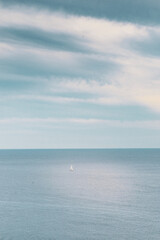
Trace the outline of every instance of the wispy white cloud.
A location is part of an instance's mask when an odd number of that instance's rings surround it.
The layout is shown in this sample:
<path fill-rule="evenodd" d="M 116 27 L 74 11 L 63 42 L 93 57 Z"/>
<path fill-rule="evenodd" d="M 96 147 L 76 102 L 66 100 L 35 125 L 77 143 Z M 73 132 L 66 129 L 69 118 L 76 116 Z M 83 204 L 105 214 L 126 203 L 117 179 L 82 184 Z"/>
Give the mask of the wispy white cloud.
<path fill-rule="evenodd" d="M 148 30 L 152 27 L 146 27 L 130 23 L 126 23 L 111 21 L 106 19 L 104 20 L 95 18 L 69 15 L 62 13 L 58 12 L 38 11 L 33 8 L 7 8 L 1 7 L 0 22 L 0 27 L 15 28 L 20 29 L 22 28 L 27 31 L 29 29 L 34 29 L 34 28 L 45 31 L 44 34 L 51 33 L 62 33 L 69 34 L 73 37 L 77 37 L 81 40 L 81 44 L 87 47 L 93 51 L 97 51 L 102 54 L 104 59 L 106 59 L 105 54 L 117 55 L 118 54 L 122 55 L 124 54 L 128 54 L 128 50 L 123 46 L 121 45 L 123 41 L 129 40 L 131 39 L 140 40 L 148 38 L 149 34 Z M 157 32 L 159 29 L 157 27 Z M 109 55 L 106 56 L 109 58 Z"/>
<path fill-rule="evenodd" d="M 65 104 L 66 103 L 75 103 L 79 102 L 84 103 L 82 102 L 86 103 L 86 100 L 82 98 L 65 97 L 61 97 L 57 96 L 57 97 L 52 96 L 38 95 L 14 95 L 16 96 L 12 96 L 11 99 L 15 100 L 19 99 L 24 100 L 32 100 L 30 101 L 35 100 L 45 102 L 51 102 L 56 103 L 56 102 Z M 11 97 L 7 98 L 9 97 L 6 98 L 8 99 Z M 5 96 L 4 99 L 5 101 Z"/>
<path fill-rule="evenodd" d="M 139 26 L 131 23 L 121 23 L 114 21 L 99 19 L 91 17 L 78 16 L 65 14 L 60 12 L 41 11 L 34 8 L 27 8 L 19 7 L 5 8 L 1 6 L 0 11 L 1 9 L 0 22 L 0 26 L 22 26 L 31 27 L 33 26 L 42 29 L 50 31 L 58 31 L 72 33 L 78 35 L 78 34 L 83 37 L 90 36 L 91 39 L 98 40 L 103 41 L 101 40 L 117 41 L 121 40 L 127 37 L 129 38 L 137 35 L 138 39 L 147 35 L 146 27 Z"/>
<path fill-rule="evenodd" d="M 138 62 L 135 61 L 134 65 L 128 65 L 124 71 L 124 72 L 118 74 L 113 77 L 111 83 L 104 82 L 100 82 L 93 80 L 87 81 L 83 79 L 74 80 L 74 81 L 67 80 L 63 80 L 58 87 L 62 91 L 67 91 L 71 93 L 76 92 L 83 92 L 93 94 L 95 95 L 94 98 L 85 99 L 86 102 L 101 104 L 121 105 L 133 105 L 133 104 L 145 106 L 157 112 L 160 112 L 160 104 L 159 106 L 160 98 L 160 82 L 157 75 L 158 69 L 157 65 L 157 73 L 152 72 L 152 66 L 144 66 L 143 62 L 140 67 Z M 54 85 L 53 89 L 56 91 L 56 87 Z M 159 60 L 156 62 L 160 64 Z"/>
<path fill-rule="evenodd" d="M 160 59 L 157 57 L 146 57 L 141 53 L 136 51 L 128 44 L 130 40 L 138 40 L 145 41 L 150 38 L 153 31 L 159 33 L 160 26 L 143 26 L 131 23 L 126 23 L 93 18 L 94 17 L 83 17 L 70 15 L 59 12 L 38 11 L 34 8 L 23 8 L 19 7 L 5 8 L 1 6 L 0 23 L 0 27 L 12 28 L 12 27 L 28 29 L 35 28 L 46 32 L 68 34 L 81 40 L 83 45 L 93 50 L 91 53 L 84 53 L 64 51 L 42 47 L 23 44 L 19 46 L 17 41 L 6 43 L 4 42 L 0 43 L 0 57 L 4 62 L 4 58 L 11 60 L 15 59 L 21 63 L 25 58 L 24 67 L 25 71 L 17 71 L 15 74 L 13 67 L 18 68 L 12 63 L 8 62 L 8 66 L 12 65 L 12 69 L 7 69 L 5 74 L 11 76 L 15 79 L 27 79 L 26 74 L 34 75 L 30 79 L 34 81 L 38 79 L 46 81 L 46 86 L 45 91 L 54 93 L 56 91 L 62 92 L 67 91 L 70 93 L 70 97 L 66 97 L 44 96 L 42 90 L 42 95 L 28 95 L 33 99 L 41 101 L 59 102 L 64 103 L 75 102 L 86 102 L 95 104 L 120 105 L 130 105 L 134 104 L 147 107 L 157 112 L 160 112 L 160 78 L 159 80 L 160 72 L 159 68 L 160 64 Z M 94 95 L 84 99 L 72 96 L 73 91 L 75 93 L 84 92 Z M 110 65 L 105 64 L 103 68 L 95 68 L 98 64 L 97 59 L 100 65 L 107 61 L 114 63 L 117 67 L 113 68 L 109 74 Z M 64 78 L 68 73 L 68 77 Z M 31 73 L 27 70 L 30 69 Z"/>
<path fill-rule="evenodd" d="M 30 124 L 38 126 L 39 125 L 44 125 L 47 127 L 51 127 L 53 123 L 54 124 L 68 124 L 85 125 L 89 125 L 90 127 L 99 125 L 100 126 L 104 125 L 105 126 L 113 127 L 130 128 L 139 128 L 156 129 L 160 129 L 160 122 L 159 120 L 145 121 L 130 121 L 110 120 L 105 119 L 87 118 L 89 119 L 85 118 L 3 118 L 5 119 L 0 119 L 0 124 L 3 125 L 10 125 L 17 124 L 26 125 Z M 51 124 L 50 126 L 45 124 Z"/>

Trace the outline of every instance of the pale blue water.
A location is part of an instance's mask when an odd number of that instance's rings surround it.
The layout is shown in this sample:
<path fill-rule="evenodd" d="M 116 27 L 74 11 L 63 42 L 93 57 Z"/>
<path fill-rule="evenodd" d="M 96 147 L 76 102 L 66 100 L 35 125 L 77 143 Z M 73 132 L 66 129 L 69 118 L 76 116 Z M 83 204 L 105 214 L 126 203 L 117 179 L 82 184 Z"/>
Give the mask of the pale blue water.
<path fill-rule="evenodd" d="M 129 150 L 0 150 L 0 240 L 21 240 L 25 239 L 62 240 L 142 240 L 160 240 L 160 150 L 149 149 L 147 150 L 127 149 Z M 69 170 L 71 163 L 75 169 L 72 173 Z"/>

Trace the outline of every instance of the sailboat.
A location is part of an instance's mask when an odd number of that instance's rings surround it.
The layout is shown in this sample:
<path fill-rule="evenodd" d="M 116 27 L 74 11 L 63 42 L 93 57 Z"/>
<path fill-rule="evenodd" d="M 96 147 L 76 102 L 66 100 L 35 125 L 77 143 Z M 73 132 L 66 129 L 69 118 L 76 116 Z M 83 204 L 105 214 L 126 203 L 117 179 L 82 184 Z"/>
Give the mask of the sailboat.
<path fill-rule="evenodd" d="M 70 171 L 74 171 L 73 166 L 72 168 L 72 164 L 70 167 Z"/>

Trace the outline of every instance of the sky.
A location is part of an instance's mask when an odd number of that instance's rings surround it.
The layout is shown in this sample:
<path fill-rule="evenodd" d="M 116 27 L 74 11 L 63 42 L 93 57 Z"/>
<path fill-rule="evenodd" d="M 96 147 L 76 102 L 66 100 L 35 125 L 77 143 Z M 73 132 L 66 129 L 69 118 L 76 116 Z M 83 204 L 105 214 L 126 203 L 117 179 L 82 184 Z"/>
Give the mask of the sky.
<path fill-rule="evenodd" d="M 160 1 L 156 0 L 65 0 L 0 0 L 0 149 L 53 148 L 160 148 L 160 143 L 160 13 Z"/>

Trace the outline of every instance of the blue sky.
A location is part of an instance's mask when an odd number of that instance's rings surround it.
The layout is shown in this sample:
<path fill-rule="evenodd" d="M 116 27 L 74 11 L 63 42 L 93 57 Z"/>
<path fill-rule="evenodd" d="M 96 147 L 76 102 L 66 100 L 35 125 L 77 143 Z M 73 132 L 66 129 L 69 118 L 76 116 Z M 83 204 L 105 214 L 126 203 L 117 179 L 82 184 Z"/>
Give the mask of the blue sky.
<path fill-rule="evenodd" d="M 35 1 L 27 0 L 1 0 L 0 5 L 0 115 L 0 148 L 126 148 L 160 148 L 160 16 L 160 3 L 156 0 L 134 0 L 113 0 L 94 0 L 82 1 L 73 0 L 39 0 Z"/>

